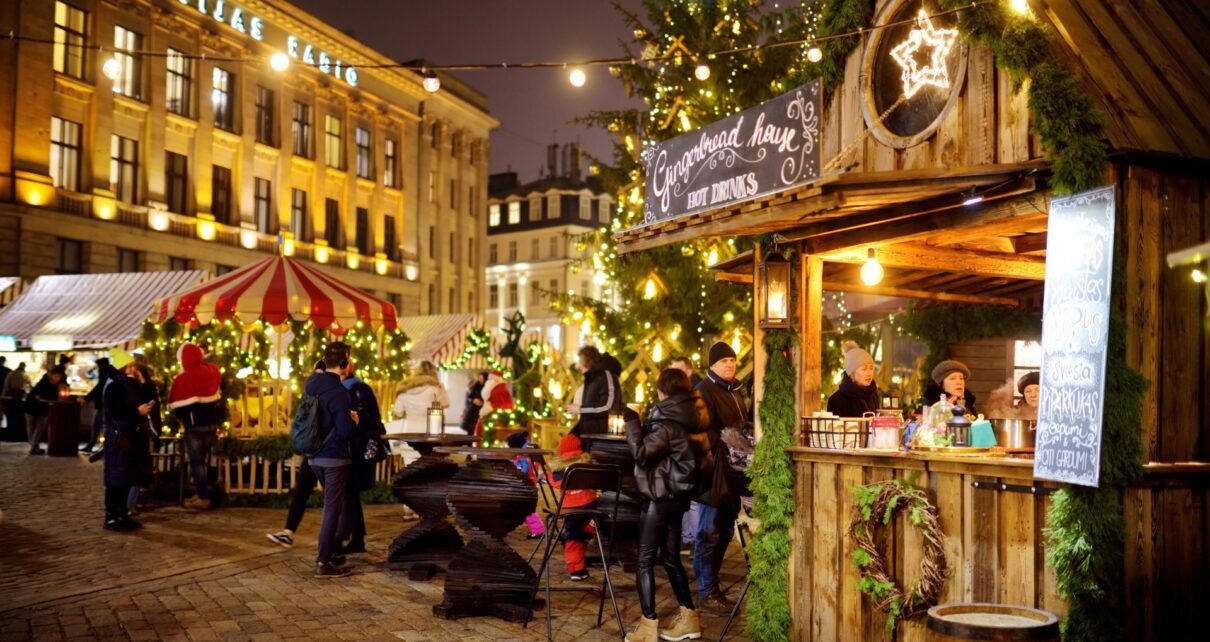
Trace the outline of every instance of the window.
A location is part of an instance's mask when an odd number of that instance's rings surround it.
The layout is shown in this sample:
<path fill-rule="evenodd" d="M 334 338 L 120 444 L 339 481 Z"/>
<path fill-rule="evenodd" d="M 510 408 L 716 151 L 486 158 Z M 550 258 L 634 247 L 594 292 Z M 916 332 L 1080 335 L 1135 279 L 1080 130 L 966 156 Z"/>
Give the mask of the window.
<path fill-rule="evenodd" d="M 276 146 L 275 115 L 275 92 L 258 84 L 255 107 L 256 111 L 256 141 L 271 146 Z"/>
<path fill-rule="evenodd" d="M 536 260 L 540 259 L 540 240 L 536 238 L 531 239 L 531 252 L 530 254 L 531 260 Z"/>
<path fill-rule="evenodd" d="M 449 206 L 452 210 L 457 208 L 456 195 L 456 179 L 450 179 L 449 200 Z"/>
<path fill-rule="evenodd" d="M 449 235 L 449 253 L 446 259 L 450 262 L 456 262 L 456 240 L 455 235 L 452 231 Z"/>
<path fill-rule="evenodd" d="M 549 254 L 550 258 L 558 258 L 559 254 L 559 236 L 552 236 L 549 240 Z"/>
<path fill-rule="evenodd" d="M 430 283 L 428 287 L 428 305 L 430 314 L 434 314 L 438 312 L 437 308 L 436 289 L 435 285 Z"/>
<path fill-rule="evenodd" d="M 83 272 L 83 243 L 76 240 L 57 238 L 56 243 L 56 274 L 78 274 Z"/>
<path fill-rule="evenodd" d="M 356 241 L 358 252 L 364 256 L 371 255 L 371 245 L 369 215 L 368 209 L 359 207 L 355 209 Z"/>
<path fill-rule="evenodd" d="M 1026 373 L 1039 371 L 1041 367 L 1042 349 L 1040 343 L 1036 341 L 1030 341 L 1016 340 L 1014 344 L 1014 351 L 1012 381 L 1019 381 Z M 1020 397 L 1022 393 L 1014 388 L 1014 397 Z"/>
<path fill-rule="evenodd" d="M 292 132 L 293 154 L 299 156 L 307 158 L 311 158 L 311 129 L 312 125 L 311 116 L 311 106 L 305 103 L 294 101 L 292 112 Z"/>
<path fill-rule="evenodd" d="M 489 288 L 489 309 L 494 309 L 499 307 L 499 289 L 498 285 L 491 285 Z"/>
<path fill-rule="evenodd" d="M 489 206 L 489 227 L 495 227 L 500 225 L 500 204 L 493 204 Z"/>
<path fill-rule="evenodd" d="M 508 202 L 508 223 L 511 225 L 520 223 L 520 207 L 521 203 L 518 201 Z"/>
<path fill-rule="evenodd" d="M 50 169 L 53 186 L 79 192 L 81 145 L 81 124 L 56 117 L 52 117 L 51 130 Z"/>
<path fill-rule="evenodd" d="M 429 202 L 436 203 L 436 172 L 430 169 L 429 174 L 428 186 Z"/>
<path fill-rule="evenodd" d="M 307 195 L 304 190 L 293 188 L 291 191 L 291 215 L 290 228 L 293 233 L 295 238 L 301 241 L 309 241 L 311 240 L 308 222 L 308 212 Z"/>
<path fill-rule="evenodd" d="M 542 221 L 543 215 L 540 205 L 540 197 L 533 197 L 529 199 L 528 216 L 528 220 L 532 222 Z"/>
<path fill-rule="evenodd" d="M 558 218 L 558 207 L 553 208 L 550 206 L 553 199 L 550 197 L 542 198 L 542 214 L 545 219 L 551 219 Z"/>
<path fill-rule="evenodd" d="M 335 199 L 327 198 L 325 201 L 325 237 L 330 247 L 339 247 L 341 243 L 341 220 L 339 204 Z"/>
<path fill-rule="evenodd" d="M 233 199 L 231 173 L 231 169 L 215 165 L 212 169 L 211 212 L 217 221 L 228 224 L 233 222 Z"/>
<path fill-rule="evenodd" d="M 579 204 L 579 209 L 580 219 L 585 220 L 591 220 L 591 213 L 589 203 L 590 199 L 586 197 L 580 197 Z"/>
<path fill-rule="evenodd" d="M 120 273 L 129 273 L 138 272 L 140 267 L 140 252 L 123 248 L 117 248 L 117 267 L 116 271 Z"/>
<path fill-rule="evenodd" d="M 467 202 L 469 206 L 468 210 L 471 217 L 477 218 L 477 203 L 476 192 L 473 185 L 468 188 L 468 198 Z"/>
<path fill-rule="evenodd" d="M 272 193 L 271 181 L 257 177 L 254 181 L 254 220 L 256 228 L 260 233 L 271 234 L 275 232 L 272 214 Z"/>
<path fill-rule="evenodd" d="M 169 48 L 166 55 L 167 75 L 166 107 L 169 112 L 188 117 L 192 115 L 192 104 L 193 64 L 191 59 L 187 58 L 182 52 Z"/>
<path fill-rule="evenodd" d="M 508 284 L 508 307 L 518 307 L 518 284 L 514 282 Z"/>
<path fill-rule="evenodd" d="M 183 271 L 192 269 L 190 260 L 177 257 L 169 257 L 169 270 L 174 271 Z"/>
<path fill-rule="evenodd" d="M 446 312 L 451 313 L 457 312 L 457 308 L 456 291 L 454 288 L 450 288 L 448 292 L 448 304 L 449 306 Z"/>
<path fill-rule="evenodd" d="M 187 203 L 188 171 L 187 158 L 183 155 L 172 152 L 166 152 L 165 174 L 166 178 L 165 197 L 169 211 L 180 214 L 188 214 Z"/>
<path fill-rule="evenodd" d="M 216 264 L 214 271 L 216 276 L 221 276 L 227 274 L 235 270 L 234 266 L 220 264 Z"/>
<path fill-rule="evenodd" d="M 76 78 L 83 78 L 85 57 L 86 25 L 86 12 L 64 2 L 55 1 L 55 19 L 53 57 L 54 70 Z"/>
<path fill-rule="evenodd" d="M 325 115 L 325 163 L 333 168 L 344 169 L 344 162 L 342 137 L 343 133 L 343 124 L 342 119 L 331 115 Z"/>
<path fill-rule="evenodd" d="M 476 253 L 475 249 L 476 247 L 474 238 L 470 238 L 468 241 L 468 251 L 467 255 L 468 259 L 468 266 L 474 268 L 477 262 L 476 259 Z"/>
<path fill-rule="evenodd" d="M 431 146 L 434 149 L 438 149 L 440 142 L 440 131 L 438 123 L 434 122 L 431 126 L 430 130 Z"/>
<path fill-rule="evenodd" d="M 580 283 L 580 297 L 585 298 L 589 298 L 589 282 L 583 279 Z"/>
<path fill-rule="evenodd" d="M 605 223 L 609 222 L 609 204 L 608 199 L 602 198 L 593 202 L 598 204 L 600 222 Z"/>
<path fill-rule="evenodd" d="M 138 184 L 138 145 L 136 141 L 116 135 L 111 136 L 110 189 L 118 200 L 127 203 L 136 203 L 138 198 L 137 190 Z"/>
<path fill-rule="evenodd" d="M 142 35 L 120 26 L 115 26 L 114 39 L 114 57 L 119 63 L 118 73 L 113 81 L 113 92 L 135 99 L 141 99 L 141 83 L 142 79 L 141 58 L 138 54 L 133 55 L 129 52 L 139 52 L 142 48 Z"/>
<path fill-rule="evenodd" d="M 401 187 L 398 175 L 398 144 L 396 140 L 392 139 L 386 139 L 384 147 L 384 160 L 383 183 L 385 187 Z"/>
<path fill-rule="evenodd" d="M 356 156 L 355 165 L 356 175 L 361 178 L 372 179 L 373 177 L 371 157 L 371 133 L 366 129 L 359 127 L 355 131 L 355 136 Z"/>
<path fill-rule="evenodd" d="M 510 241 L 508 248 L 509 262 L 514 264 L 517 260 L 517 245 L 516 241 Z"/>
<path fill-rule="evenodd" d="M 396 233 L 398 223 L 395 216 L 388 214 L 383 217 L 384 246 L 386 257 L 393 261 L 398 260 L 399 251 Z"/>
<path fill-rule="evenodd" d="M 601 206 L 600 208 L 601 203 L 599 199 L 594 198 L 590 198 L 590 215 L 591 219 L 596 220 L 599 218 L 600 214 Z M 599 220 L 603 220 L 603 218 Z"/>
<path fill-rule="evenodd" d="M 215 127 L 229 131 L 234 131 L 234 103 L 233 94 L 236 88 L 233 74 L 219 67 L 214 67 L 212 75 L 212 86 L 211 99 L 213 110 L 213 123 Z"/>
<path fill-rule="evenodd" d="M 530 283 L 530 295 L 528 303 L 535 305 L 541 300 L 541 292 L 539 283 L 535 281 Z"/>
<path fill-rule="evenodd" d="M 475 292 L 467 292 L 467 312 L 475 313 L 477 310 L 475 303 Z"/>
<path fill-rule="evenodd" d="M 456 158 L 460 151 L 462 138 L 460 133 L 455 133 L 451 138 L 451 158 Z"/>
<path fill-rule="evenodd" d="M 488 264 L 494 264 L 498 263 L 498 248 L 496 243 L 490 243 L 489 246 L 489 251 Z"/>
<path fill-rule="evenodd" d="M 398 313 L 402 304 L 402 298 L 401 294 L 397 293 L 387 293 L 386 297 L 388 302 L 390 303 L 398 315 Z"/>
<path fill-rule="evenodd" d="M 551 279 L 550 282 L 550 291 L 553 293 L 559 293 L 558 280 L 556 279 Z"/>
<path fill-rule="evenodd" d="M 431 259 L 435 258 L 435 243 L 436 245 L 435 235 L 436 231 L 434 226 L 430 226 L 429 229 L 428 240 L 429 256 Z"/>

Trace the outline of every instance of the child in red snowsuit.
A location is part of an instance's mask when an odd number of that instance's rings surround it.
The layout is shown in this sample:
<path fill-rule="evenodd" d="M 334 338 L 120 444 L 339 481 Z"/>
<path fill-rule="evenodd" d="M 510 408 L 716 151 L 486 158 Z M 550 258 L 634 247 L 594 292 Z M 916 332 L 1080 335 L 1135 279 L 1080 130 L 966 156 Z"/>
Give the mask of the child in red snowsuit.
<path fill-rule="evenodd" d="M 588 579 L 585 557 L 586 543 L 593 538 L 594 525 L 585 518 L 568 517 L 565 523 L 564 542 L 564 555 L 570 577 L 573 581 L 582 581 Z M 589 462 L 589 455 L 582 450 L 578 423 L 574 429 L 561 440 L 557 450 L 558 456 L 551 461 L 551 486 L 558 491 L 562 491 L 563 472 L 572 464 Z M 564 493 L 562 506 L 566 508 L 594 507 L 597 499 L 597 492 L 590 490 L 574 490 Z"/>
<path fill-rule="evenodd" d="M 535 511 L 528 516 L 525 521 L 529 531 L 528 539 L 538 539 L 545 533 L 545 523 Z M 531 481 L 536 483 L 537 475 L 528 456 L 521 455 L 513 458 L 513 462 L 516 467 L 529 477 Z M 528 433 L 524 431 L 518 431 L 506 436 L 506 444 L 511 448 L 525 448 L 529 446 Z"/>

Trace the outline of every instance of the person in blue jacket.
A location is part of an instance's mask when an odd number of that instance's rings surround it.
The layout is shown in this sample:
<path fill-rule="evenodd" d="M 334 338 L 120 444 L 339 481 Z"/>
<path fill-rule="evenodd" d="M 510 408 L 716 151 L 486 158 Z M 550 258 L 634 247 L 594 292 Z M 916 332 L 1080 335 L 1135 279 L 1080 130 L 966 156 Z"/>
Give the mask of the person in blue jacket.
<path fill-rule="evenodd" d="M 321 449 L 309 459 L 309 464 L 324 489 L 323 516 L 319 533 L 315 575 L 319 577 L 337 577 L 349 574 L 348 570 L 334 564 L 332 559 L 336 543 L 337 530 L 343 509 L 352 459 L 350 443 L 356 432 L 356 417 L 352 410 L 348 392 L 341 382 L 352 370 L 350 346 L 342 342 L 334 342 L 325 347 L 324 360 L 326 370 L 313 372 L 306 381 L 304 393 L 318 398 L 321 433 L 327 436 Z"/>

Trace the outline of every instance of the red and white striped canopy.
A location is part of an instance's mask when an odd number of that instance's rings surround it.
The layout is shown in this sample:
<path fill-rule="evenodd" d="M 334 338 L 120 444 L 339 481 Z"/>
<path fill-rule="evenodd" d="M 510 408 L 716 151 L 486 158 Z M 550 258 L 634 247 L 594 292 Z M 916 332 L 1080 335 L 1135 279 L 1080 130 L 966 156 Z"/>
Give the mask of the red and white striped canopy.
<path fill-rule="evenodd" d="M 245 324 L 259 320 L 276 326 L 290 319 L 299 321 L 308 320 L 319 327 L 327 327 L 339 332 L 352 327 L 359 321 L 376 328 L 396 329 L 398 325 L 395 309 L 392 304 L 346 284 L 314 267 L 288 257 L 276 256 L 255 262 L 217 278 L 173 294 L 156 302 L 159 323 L 174 317 L 178 322 L 205 324 L 216 318 L 220 320 L 237 319 Z"/>

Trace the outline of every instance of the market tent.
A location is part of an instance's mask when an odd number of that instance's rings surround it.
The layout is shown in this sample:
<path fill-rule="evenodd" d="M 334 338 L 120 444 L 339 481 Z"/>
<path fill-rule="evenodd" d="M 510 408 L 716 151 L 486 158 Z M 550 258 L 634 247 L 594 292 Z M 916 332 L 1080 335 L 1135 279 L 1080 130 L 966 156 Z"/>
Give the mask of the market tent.
<path fill-rule="evenodd" d="M 206 272 L 194 270 L 138 273 L 117 273 L 41 276 L 15 301 L 0 311 L 0 335 L 16 336 L 19 346 L 27 347 L 32 337 L 39 335 L 67 335 L 72 337 L 75 348 L 101 348 L 124 344 L 137 339 L 155 300 L 177 290 L 197 284 L 204 278 Z"/>
<path fill-rule="evenodd" d="M 298 321 L 309 320 L 317 326 L 329 327 L 338 334 L 362 321 L 374 328 L 383 327 L 393 331 L 398 325 L 394 306 L 389 302 L 370 295 L 314 267 L 288 257 L 274 256 L 252 263 L 213 280 L 163 297 L 156 304 L 158 319 L 161 323 L 172 318 L 182 323 L 205 324 L 216 318 L 222 320 L 237 318 L 246 323 L 260 320 L 273 325 L 281 324 L 290 319 Z"/>
<path fill-rule="evenodd" d="M 415 362 L 426 361 L 441 364 L 457 359 L 463 353 L 469 332 L 479 324 L 478 316 L 472 313 L 414 316 L 404 317 L 399 320 L 400 327 L 411 340 L 410 359 Z"/>
<path fill-rule="evenodd" d="M 13 302 L 21 293 L 24 289 L 25 283 L 20 277 L 0 277 L 0 309 Z"/>

